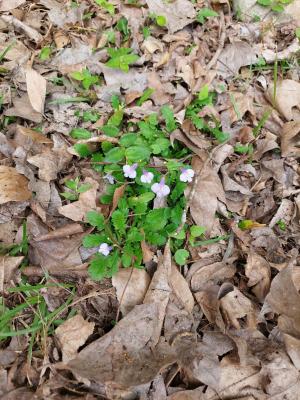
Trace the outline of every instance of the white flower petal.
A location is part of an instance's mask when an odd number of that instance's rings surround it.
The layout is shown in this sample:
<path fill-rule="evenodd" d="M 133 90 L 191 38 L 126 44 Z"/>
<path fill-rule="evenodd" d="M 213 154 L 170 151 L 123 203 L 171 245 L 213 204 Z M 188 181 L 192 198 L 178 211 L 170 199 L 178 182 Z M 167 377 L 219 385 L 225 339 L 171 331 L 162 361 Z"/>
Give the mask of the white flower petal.
<path fill-rule="evenodd" d="M 163 197 L 167 196 L 170 192 L 170 190 L 169 186 L 165 185 L 164 185 L 161 190 L 162 196 Z"/>
<path fill-rule="evenodd" d="M 154 193 L 158 194 L 156 193 L 159 192 L 160 187 L 159 183 L 154 183 L 151 187 L 151 189 Z"/>

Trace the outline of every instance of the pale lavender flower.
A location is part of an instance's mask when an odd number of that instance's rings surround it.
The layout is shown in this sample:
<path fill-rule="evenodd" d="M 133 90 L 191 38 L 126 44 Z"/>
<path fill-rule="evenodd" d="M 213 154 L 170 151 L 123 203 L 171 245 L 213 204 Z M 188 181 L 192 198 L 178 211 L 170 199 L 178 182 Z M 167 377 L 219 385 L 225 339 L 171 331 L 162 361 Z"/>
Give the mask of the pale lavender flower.
<path fill-rule="evenodd" d="M 98 250 L 99 253 L 105 256 L 108 256 L 112 249 L 112 246 L 110 246 L 106 243 L 101 243 Z"/>
<path fill-rule="evenodd" d="M 166 197 L 170 193 L 170 189 L 168 185 L 165 184 L 165 180 L 163 177 L 159 183 L 155 183 L 151 186 L 151 190 L 155 193 L 157 197 Z"/>
<path fill-rule="evenodd" d="M 114 184 L 115 180 L 115 178 L 109 173 L 107 173 L 103 178 L 107 180 L 110 184 Z"/>
<path fill-rule="evenodd" d="M 138 166 L 138 164 L 136 163 L 132 165 L 124 165 L 123 167 L 124 177 L 127 177 L 132 179 L 136 178 L 137 172 L 136 174 L 136 170 Z"/>
<path fill-rule="evenodd" d="M 180 181 L 185 182 L 192 182 L 194 175 L 195 174 L 193 169 L 189 168 L 184 168 L 180 170 L 182 171 L 181 172 L 180 177 L 179 176 Z"/>
<path fill-rule="evenodd" d="M 146 183 L 151 183 L 154 177 L 153 173 L 145 170 L 143 170 L 143 174 L 141 176 L 141 182 Z"/>

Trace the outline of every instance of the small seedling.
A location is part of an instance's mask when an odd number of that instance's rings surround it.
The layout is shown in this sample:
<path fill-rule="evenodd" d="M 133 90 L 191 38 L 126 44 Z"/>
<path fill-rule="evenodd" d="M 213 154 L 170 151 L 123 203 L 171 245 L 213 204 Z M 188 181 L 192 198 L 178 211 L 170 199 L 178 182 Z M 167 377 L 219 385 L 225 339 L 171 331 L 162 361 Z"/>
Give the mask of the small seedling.
<path fill-rule="evenodd" d="M 144 102 L 148 100 L 154 92 L 154 89 L 150 88 L 147 88 L 143 93 L 141 97 L 136 101 L 137 106 L 141 106 Z"/>
<path fill-rule="evenodd" d="M 157 15 L 154 13 L 150 13 L 149 15 L 149 19 L 155 23 L 157 25 L 161 27 L 165 27 L 167 24 L 167 18 L 165 16 L 161 15 Z"/>
<path fill-rule="evenodd" d="M 116 49 L 108 48 L 107 50 L 109 57 L 110 55 L 110 60 L 106 62 L 106 64 L 105 65 L 111 68 L 119 69 L 125 72 L 129 72 L 129 65 L 130 65 L 139 59 L 139 56 L 135 54 L 132 54 L 133 49 L 129 48 L 122 48 Z"/>
<path fill-rule="evenodd" d="M 209 8 L 202 8 L 202 9 L 198 11 L 196 19 L 200 24 L 204 24 L 207 19 L 211 17 L 215 17 L 218 16 L 218 13 L 213 10 Z"/>
<path fill-rule="evenodd" d="M 117 23 L 116 25 L 116 29 L 123 35 L 123 40 L 126 41 L 129 39 L 131 31 L 130 30 L 128 26 L 128 21 L 125 17 L 121 17 Z"/>
<path fill-rule="evenodd" d="M 63 196 L 63 197 L 67 199 L 67 200 L 74 201 L 78 200 L 80 194 L 85 192 L 91 188 L 91 184 L 87 183 L 80 184 L 80 179 L 81 178 L 77 177 L 73 180 L 68 180 L 65 182 L 65 186 L 71 191 L 59 193 Z"/>
<path fill-rule="evenodd" d="M 142 30 L 143 35 L 144 39 L 146 39 L 151 35 L 151 31 L 149 27 L 143 27 Z"/>
<path fill-rule="evenodd" d="M 99 77 L 95 75 L 92 75 L 87 68 L 86 68 L 79 72 L 80 71 L 73 72 L 70 74 L 72 78 L 78 81 L 81 81 L 82 85 L 84 89 L 89 90 L 91 86 L 98 83 L 99 81 Z"/>
<path fill-rule="evenodd" d="M 40 52 L 39 57 L 41 61 L 45 61 L 49 59 L 51 55 L 52 51 L 52 48 L 50 46 L 46 46 L 42 48 Z"/>
<path fill-rule="evenodd" d="M 281 219 L 276 222 L 276 223 L 280 230 L 285 231 L 286 229 L 286 223 Z"/>
<path fill-rule="evenodd" d="M 106 0 L 95 0 L 96 4 L 98 5 L 107 11 L 110 15 L 114 15 L 115 13 L 115 9 L 114 5 L 110 3 Z"/>
<path fill-rule="evenodd" d="M 244 145 L 239 143 L 237 143 L 234 148 L 234 151 L 239 154 L 249 154 L 249 155 L 253 154 L 253 146 L 252 144 L 248 144 Z"/>

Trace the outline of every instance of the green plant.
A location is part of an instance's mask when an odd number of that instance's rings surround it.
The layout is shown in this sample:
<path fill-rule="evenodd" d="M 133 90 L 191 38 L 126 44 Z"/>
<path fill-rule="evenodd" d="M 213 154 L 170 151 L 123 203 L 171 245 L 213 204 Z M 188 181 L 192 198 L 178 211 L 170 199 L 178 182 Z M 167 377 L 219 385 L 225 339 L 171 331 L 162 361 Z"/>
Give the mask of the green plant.
<path fill-rule="evenodd" d="M 49 59 L 51 55 L 52 51 L 52 50 L 51 46 L 46 46 L 42 48 L 40 52 L 39 57 L 41 61 L 45 61 Z"/>
<path fill-rule="evenodd" d="M 123 40 L 125 41 L 129 39 L 131 31 L 130 30 L 128 26 L 128 21 L 125 17 L 121 17 L 118 21 L 116 25 L 116 29 L 123 35 Z"/>
<path fill-rule="evenodd" d="M 138 60 L 139 56 L 135 54 L 132 54 L 133 49 L 129 48 L 122 48 L 116 49 L 108 48 L 107 51 L 110 58 L 106 63 L 105 65 L 111 68 L 114 68 L 119 69 L 125 72 L 129 72 L 129 65 L 133 63 Z"/>
<path fill-rule="evenodd" d="M 218 16 L 218 13 L 213 10 L 209 8 L 203 8 L 198 11 L 196 19 L 200 24 L 204 24 L 207 19 L 211 17 L 215 17 Z"/>
<path fill-rule="evenodd" d="M 295 35 L 300 41 L 300 27 L 297 27 L 295 31 Z"/>
<path fill-rule="evenodd" d="M 106 0 L 95 0 L 96 4 L 105 9 L 109 14 L 114 15 L 115 13 L 115 9 L 114 5 L 110 3 Z"/>
<path fill-rule="evenodd" d="M 284 7 L 292 2 L 294 0 L 257 0 L 257 3 L 261 5 L 261 6 L 268 7 L 273 11 L 276 12 L 282 12 L 284 11 Z"/>
<path fill-rule="evenodd" d="M 155 23 L 157 25 L 161 27 L 165 27 L 167 24 L 167 18 L 165 16 L 161 15 L 157 15 L 154 13 L 150 13 L 149 15 L 149 19 Z"/>
<path fill-rule="evenodd" d="M 77 177 L 73 180 L 69 180 L 65 181 L 65 185 L 70 191 L 60 193 L 63 197 L 69 200 L 74 201 L 78 199 L 79 195 L 80 194 L 85 192 L 91 188 L 91 184 L 87 183 L 84 183 L 80 184 L 80 179 L 81 178 Z"/>
<path fill-rule="evenodd" d="M 148 100 L 154 92 L 155 90 L 151 88 L 147 88 L 143 93 L 141 97 L 136 101 L 137 106 L 141 106 L 144 102 Z"/>
<path fill-rule="evenodd" d="M 99 77 L 95 75 L 92 75 L 87 68 L 86 68 L 81 71 L 76 71 L 71 73 L 70 76 L 74 79 L 81 82 L 84 89 L 89 90 L 91 86 L 98 83 L 99 81 Z"/>
<path fill-rule="evenodd" d="M 229 139 L 229 134 L 221 130 L 221 123 L 212 116 L 208 122 L 206 119 L 199 116 L 199 112 L 201 111 L 204 106 L 213 106 L 216 97 L 215 93 L 210 92 L 208 85 L 205 85 L 200 91 L 197 96 L 186 109 L 185 117 L 191 120 L 195 127 L 205 133 L 209 134 L 214 137 L 219 143 L 223 143 Z"/>

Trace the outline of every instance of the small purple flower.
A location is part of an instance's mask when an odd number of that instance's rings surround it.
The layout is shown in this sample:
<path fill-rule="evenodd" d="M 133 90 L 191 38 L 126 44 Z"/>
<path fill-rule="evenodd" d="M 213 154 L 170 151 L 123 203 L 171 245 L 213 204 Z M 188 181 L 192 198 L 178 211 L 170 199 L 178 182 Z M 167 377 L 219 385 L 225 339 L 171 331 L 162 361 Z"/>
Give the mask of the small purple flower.
<path fill-rule="evenodd" d="M 166 197 L 170 193 L 170 189 L 168 185 L 165 184 L 165 180 L 163 177 L 159 183 L 155 183 L 151 186 L 151 190 L 155 193 L 157 197 Z"/>
<path fill-rule="evenodd" d="M 143 170 L 143 174 L 141 176 L 141 182 L 146 183 L 151 183 L 154 177 L 153 173 L 145 170 Z"/>
<path fill-rule="evenodd" d="M 112 246 L 110 246 L 106 243 L 101 243 L 98 250 L 99 253 L 105 256 L 108 256 L 112 249 Z"/>
<path fill-rule="evenodd" d="M 110 184 L 114 184 L 115 180 L 115 178 L 109 173 L 107 173 L 103 178 L 107 180 Z"/>
<path fill-rule="evenodd" d="M 137 172 L 136 174 L 136 170 L 138 166 L 138 164 L 136 163 L 132 165 L 124 165 L 123 167 L 124 177 L 127 177 L 132 179 L 136 178 Z"/>
<path fill-rule="evenodd" d="M 181 173 L 179 179 L 183 182 L 192 182 L 193 178 L 195 174 L 193 169 L 189 168 L 183 168 L 182 170 L 181 168 Z"/>

